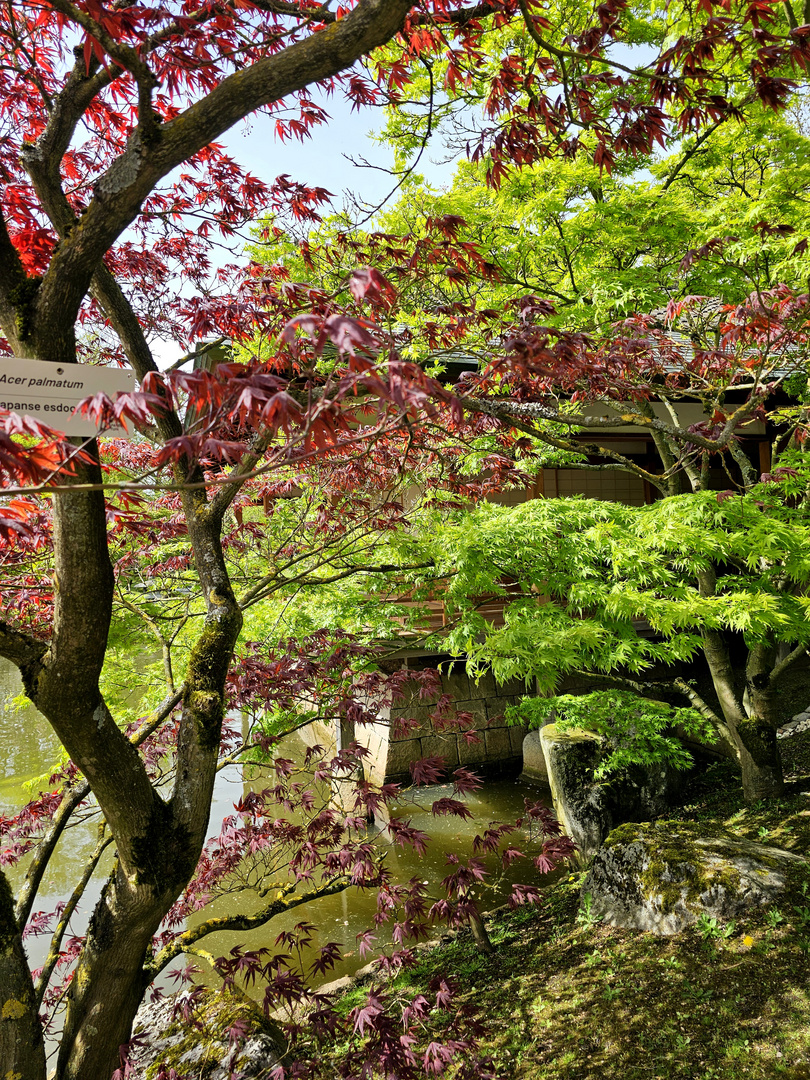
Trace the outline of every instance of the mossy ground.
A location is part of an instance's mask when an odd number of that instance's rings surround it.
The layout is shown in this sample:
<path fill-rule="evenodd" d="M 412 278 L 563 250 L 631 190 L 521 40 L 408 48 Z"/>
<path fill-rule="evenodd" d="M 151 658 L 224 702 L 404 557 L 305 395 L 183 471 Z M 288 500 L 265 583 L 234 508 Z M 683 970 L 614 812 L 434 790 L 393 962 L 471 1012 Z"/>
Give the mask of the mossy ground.
<path fill-rule="evenodd" d="M 404 995 L 422 991 L 436 974 L 448 975 L 485 1029 L 481 1050 L 492 1057 L 498 1077 L 586 1080 L 618 1076 L 622 1080 L 810 1080 L 810 881 L 795 888 L 779 906 L 726 926 L 705 926 L 667 939 L 610 928 L 583 917 L 579 904 L 581 873 L 556 882 L 539 907 L 494 915 L 488 924 L 496 952 L 492 957 L 479 953 L 466 933 L 424 954 L 418 967 L 401 976 L 395 985 Z M 737 777 L 723 765 L 714 765 L 687 791 L 685 804 L 667 816 L 710 823 L 746 837 L 810 855 L 810 731 L 782 745 L 791 790 L 782 800 L 746 806 L 742 801 Z M 339 1047 L 320 1048 L 324 1079 L 334 1076 Z M 360 985 L 342 999 L 346 1010 L 365 997 Z"/>

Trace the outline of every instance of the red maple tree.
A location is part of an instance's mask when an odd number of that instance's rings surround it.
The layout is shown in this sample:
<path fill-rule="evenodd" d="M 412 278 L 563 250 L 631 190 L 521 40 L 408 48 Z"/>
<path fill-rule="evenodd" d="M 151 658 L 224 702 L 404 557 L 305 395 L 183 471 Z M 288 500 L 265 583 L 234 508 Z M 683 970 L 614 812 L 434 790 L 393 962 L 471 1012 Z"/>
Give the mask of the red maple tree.
<path fill-rule="evenodd" d="M 750 94 L 776 109 L 784 104 L 808 58 L 807 33 L 787 3 L 702 0 L 687 21 L 690 28 L 650 64 L 633 68 L 612 58 L 611 45 L 622 37 L 623 2 L 607 0 L 573 28 L 557 24 L 530 0 L 492 0 L 468 5 L 452 0 L 359 0 L 333 9 L 314 0 L 213 0 L 134 5 L 93 0 L 23 0 L 0 12 L 0 180 L 0 325 L 10 354 L 62 364 L 84 362 L 100 351 L 108 362 L 128 361 L 139 379 L 139 391 L 118 401 L 94 400 L 87 408 L 103 427 L 112 417 L 139 427 L 152 445 L 113 449 L 105 460 L 95 441 L 61 440 L 14 414 L 3 418 L 0 438 L 7 615 L 0 627 L 0 654 L 18 666 L 30 701 L 46 716 L 73 761 L 64 796 L 37 811 L 51 820 L 15 911 L 8 881 L 0 876 L 1 1071 L 33 1080 L 46 1076 L 41 1023 L 21 936 L 44 865 L 71 810 L 92 792 L 115 844 L 118 860 L 75 958 L 56 1070 L 58 1080 L 109 1076 L 145 989 L 145 960 L 159 926 L 193 876 L 203 849 L 223 730 L 226 684 L 243 617 L 222 543 L 225 514 L 257 472 L 272 477 L 274 466 L 339 454 L 363 468 L 358 451 L 404 436 L 443 406 L 460 411 L 457 398 L 396 355 L 396 338 L 380 324 L 396 293 L 376 269 L 358 269 L 352 280 L 353 308 L 305 287 L 248 276 L 236 289 L 191 300 L 177 287 L 177 277 L 204 288 L 210 243 L 271 207 L 312 221 L 325 194 L 281 177 L 270 185 L 242 171 L 215 141 L 234 124 L 261 108 L 276 114 L 279 136 L 304 137 L 326 118 L 309 88 L 345 93 L 356 104 L 397 101 L 417 69 L 445 64 L 444 93 L 478 92 L 487 117 L 471 153 L 487 157 L 493 184 L 508 169 L 553 153 L 589 152 L 607 170 L 619 154 L 644 155 L 671 130 L 691 131 L 737 116 Z M 182 535 L 203 597 L 205 613 L 185 671 L 145 729 L 131 738 L 119 727 L 99 689 L 115 592 L 112 546 L 118 533 L 137 535 L 154 527 Z M 162 376 L 148 346 L 156 329 L 190 343 L 209 334 L 246 339 L 269 318 L 284 330 L 274 359 Z M 531 40 L 534 58 L 508 43 L 491 74 L 472 85 L 484 33 L 492 27 L 516 27 Z M 156 787 L 144 741 L 170 717 L 175 751 L 174 787 L 168 797 Z M 141 492 L 156 482 L 166 493 L 152 525 Z M 467 249 L 453 273 L 486 272 Z"/>

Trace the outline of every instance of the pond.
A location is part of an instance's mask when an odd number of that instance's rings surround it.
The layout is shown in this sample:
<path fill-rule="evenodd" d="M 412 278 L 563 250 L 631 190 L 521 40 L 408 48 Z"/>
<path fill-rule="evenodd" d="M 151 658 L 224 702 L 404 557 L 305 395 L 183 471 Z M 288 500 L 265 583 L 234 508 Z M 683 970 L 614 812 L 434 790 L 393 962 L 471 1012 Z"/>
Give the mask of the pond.
<path fill-rule="evenodd" d="M 512 778 L 487 781 L 479 791 L 465 798 L 474 818 L 464 821 L 455 817 L 433 817 L 429 809 L 432 801 L 450 793 L 450 786 L 426 788 L 420 792 L 421 811 L 405 805 L 394 810 L 395 815 L 411 817 L 413 824 L 431 835 L 431 842 L 425 855 L 387 843 L 384 833 L 377 838 L 377 844 L 387 849 L 386 864 L 399 882 L 419 877 L 434 897 L 442 895 L 439 883 L 449 872 L 447 854 L 469 855 L 473 837 L 492 820 L 511 821 L 523 811 L 525 797 L 536 802 L 539 790 Z M 304 920 L 318 927 L 312 946 L 333 942 L 341 943 L 343 958 L 320 982 L 351 973 L 370 960 L 357 954 L 356 936 L 373 925 L 375 893 L 351 887 L 337 895 L 321 898 L 279 917 L 265 927 L 245 933 L 220 933 L 205 939 L 204 948 L 214 956 L 224 955 L 237 944 L 253 949 L 273 949 L 279 933 Z M 19 677 L 13 665 L 0 664 L 0 739 L 6 749 L 4 774 L 0 777 L 0 814 L 8 815 L 24 803 L 62 759 L 63 751 L 47 721 L 31 706 L 13 707 L 11 699 L 20 693 Z M 88 819 L 68 828 L 44 877 L 35 909 L 50 912 L 58 902 L 68 898 L 81 869 L 97 842 L 97 822 Z M 234 806 L 249 789 L 260 790 L 268 781 L 253 767 L 234 766 L 222 771 L 218 777 L 208 833 L 216 835 L 224 818 L 234 814 Z M 497 887 L 481 895 L 480 906 L 486 911 L 506 901 L 512 880 L 538 884 L 537 876 L 529 860 L 518 860 Z M 111 852 L 96 873 L 73 920 L 72 933 L 81 934 L 113 860 Z M 244 897 L 226 895 L 217 899 L 192 920 L 234 913 L 252 914 L 261 901 L 256 898 L 253 911 Z M 27 944 L 32 968 L 41 965 L 47 950 L 47 937 L 28 937 Z M 304 752 L 304 743 L 291 739 L 283 743 L 283 757 L 299 758 Z M 25 866 L 14 868 L 10 874 L 12 888 L 19 883 Z M 385 941 L 385 932 L 379 932 L 379 945 Z"/>

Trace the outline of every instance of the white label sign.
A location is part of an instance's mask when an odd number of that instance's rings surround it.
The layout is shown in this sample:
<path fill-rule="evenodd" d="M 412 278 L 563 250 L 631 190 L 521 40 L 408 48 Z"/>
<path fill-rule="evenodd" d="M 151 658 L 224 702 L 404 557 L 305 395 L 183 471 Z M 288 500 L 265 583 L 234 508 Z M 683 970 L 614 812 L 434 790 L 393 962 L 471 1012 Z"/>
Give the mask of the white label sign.
<path fill-rule="evenodd" d="M 92 437 L 98 433 L 98 428 L 89 418 L 80 414 L 74 415 L 74 409 L 81 400 L 103 391 L 113 402 L 118 392 L 132 392 L 136 383 L 133 370 L 82 364 L 63 364 L 9 357 L 0 357 L 0 410 L 27 415 L 70 436 Z M 127 434 L 123 428 L 108 429 L 114 436 Z"/>

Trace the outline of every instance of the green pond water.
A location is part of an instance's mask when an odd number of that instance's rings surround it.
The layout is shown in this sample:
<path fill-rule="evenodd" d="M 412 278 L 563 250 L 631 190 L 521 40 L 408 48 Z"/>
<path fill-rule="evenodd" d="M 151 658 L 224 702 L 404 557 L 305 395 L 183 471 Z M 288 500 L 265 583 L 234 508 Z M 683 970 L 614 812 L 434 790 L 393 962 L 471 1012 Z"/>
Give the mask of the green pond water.
<path fill-rule="evenodd" d="M 465 799 L 474 816 L 472 821 L 432 816 L 428 808 L 433 800 L 451 792 L 448 785 L 421 790 L 422 811 L 403 805 L 394 813 L 411 818 L 414 825 L 432 836 L 426 855 L 388 843 L 384 831 L 377 836 L 376 845 L 387 852 L 386 863 L 400 882 L 416 877 L 429 884 L 430 895 L 441 896 L 440 881 L 449 872 L 447 854 L 469 855 L 472 837 L 492 821 L 512 821 L 523 809 L 525 796 L 536 802 L 539 790 L 516 780 L 488 780 L 479 792 Z M 351 973 L 371 958 L 358 955 L 356 936 L 372 926 L 376 904 L 374 894 L 353 887 L 339 894 L 310 902 L 249 933 L 217 933 L 200 943 L 213 957 L 224 955 L 236 945 L 273 950 L 279 933 L 304 920 L 317 926 L 313 947 L 333 941 L 342 945 L 343 959 L 321 982 Z M 41 781 L 62 759 L 62 748 L 48 724 L 30 705 L 17 709 L 11 701 L 21 692 L 17 671 L 9 664 L 0 665 L 0 744 L 5 749 L 3 770 L 0 774 L 0 814 L 10 814 L 42 787 Z M 35 910 L 48 911 L 69 896 L 82 867 L 95 847 L 97 820 L 78 820 L 64 835 L 42 883 Z M 208 835 L 216 835 L 224 818 L 234 814 L 234 804 L 250 789 L 261 790 L 269 781 L 254 768 L 231 767 L 219 774 Z M 517 860 L 499 887 L 481 894 L 480 905 L 484 911 L 505 902 L 511 881 L 542 884 L 529 860 Z M 251 914 L 264 902 L 254 895 L 226 895 L 218 898 L 192 920 L 232 913 Z M 72 933 L 82 933 L 112 860 L 111 854 L 100 867 L 73 920 Z M 28 937 L 27 946 L 32 967 L 39 966 L 47 952 L 47 937 Z M 299 739 L 284 743 L 281 756 L 296 758 L 305 750 Z M 18 883 L 24 871 L 24 864 L 8 872 L 13 886 Z M 386 942 L 385 928 L 377 932 L 380 944 Z"/>

